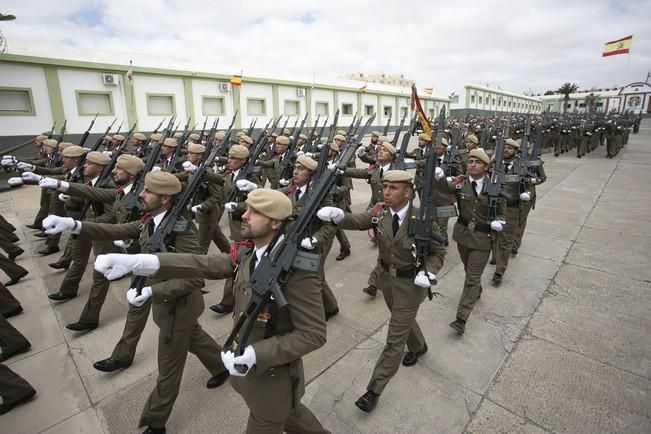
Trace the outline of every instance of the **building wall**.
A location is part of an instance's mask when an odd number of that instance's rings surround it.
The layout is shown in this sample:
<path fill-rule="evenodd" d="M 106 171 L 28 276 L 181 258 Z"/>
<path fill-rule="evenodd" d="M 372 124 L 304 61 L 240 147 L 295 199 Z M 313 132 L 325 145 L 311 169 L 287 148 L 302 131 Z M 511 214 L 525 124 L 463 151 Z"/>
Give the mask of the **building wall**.
<path fill-rule="evenodd" d="M 31 90 L 34 107 L 34 115 L 26 115 L 14 116 L 4 115 L 0 116 L 0 134 L 17 136 L 22 135 L 34 135 L 41 132 L 49 131 L 53 123 L 53 118 L 50 103 L 49 91 L 44 68 L 37 66 L 29 66 L 4 63 L 0 63 L 0 87 L 15 88 L 27 88 Z"/>
<path fill-rule="evenodd" d="M 522 113 L 540 113 L 542 109 L 542 104 L 540 98 L 530 97 L 496 89 L 473 85 L 465 85 L 465 102 L 464 109 L 505 112 Z"/>
<path fill-rule="evenodd" d="M 204 118 L 209 117 L 206 129 L 213 122 L 217 116 L 219 119 L 219 125 L 223 127 L 228 125 L 231 121 L 234 111 L 233 100 L 231 90 L 225 92 L 220 89 L 220 83 L 227 83 L 223 81 L 203 79 L 191 79 L 193 107 L 193 119 L 200 124 L 199 129 L 203 124 Z M 224 111 L 224 115 L 218 116 L 211 114 L 207 114 L 203 112 L 203 98 L 222 98 Z M 231 84 L 227 84 L 229 89 Z"/>

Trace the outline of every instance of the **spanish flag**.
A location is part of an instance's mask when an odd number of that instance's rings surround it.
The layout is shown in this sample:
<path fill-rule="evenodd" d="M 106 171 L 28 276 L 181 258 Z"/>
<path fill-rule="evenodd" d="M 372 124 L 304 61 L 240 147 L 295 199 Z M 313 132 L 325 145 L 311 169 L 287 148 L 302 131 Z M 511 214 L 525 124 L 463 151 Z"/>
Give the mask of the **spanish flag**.
<path fill-rule="evenodd" d="M 430 88 L 424 88 L 424 92 L 430 95 L 432 95 L 433 92 L 433 88 L 429 87 Z"/>
<path fill-rule="evenodd" d="M 230 79 L 230 82 L 232 86 L 241 86 L 242 80 L 242 76 L 240 75 L 232 75 Z"/>
<path fill-rule="evenodd" d="M 417 94 L 417 90 L 415 84 L 412 87 L 412 96 L 411 94 L 412 109 L 415 109 L 422 126 L 423 132 L 431 136 L 432 132 L 429 122 L 422 108 L 419 98 Z"/>
<path fill-rule="evenodd" d="M 364 86 L 358 89 L 358 92 L 363 93 L 365 93 L 367 88 L 367 84 L 364 85 Z"/>
<path fill-rule="evenodd" d="M 605 43 L 604 48 L 602 53 L 602 57 L 605 57 L 614 55 L 625 54 L 629 53 L 632 42 L 633 34 L 618 40 L 612 41 Z"/>

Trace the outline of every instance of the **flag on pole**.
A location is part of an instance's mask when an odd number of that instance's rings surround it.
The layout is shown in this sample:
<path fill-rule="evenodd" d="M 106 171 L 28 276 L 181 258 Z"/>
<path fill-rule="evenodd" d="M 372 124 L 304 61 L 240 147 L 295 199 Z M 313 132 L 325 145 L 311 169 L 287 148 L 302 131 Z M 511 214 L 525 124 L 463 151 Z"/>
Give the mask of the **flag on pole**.
<path fill-rule="evenodd" d="M 358 89 L 358 92 L 363 93 L 365 93 L 367 88 L 367 84 L 365 83 L 362 87 Z"/>
<path fill-rule="evenodd" d="M 232 75 L 230 79 L 230 82 L 232 86 L 241 86 L 242 80 L 242 76 L 240 75 Z"/>
<path fill-rule="evenodd" d="M 433 88 L 431 87 L 427 88 L 424 88 L 424 92 L 430 95 L 432 95 L 433 91 Z"/>
<path fill-rule="evenodd" d="M 412 87 L 412 93 L 411 97 L 412 105 L 412 109 L 416 111 L 417 114 L 422 126 L 423 132 L 431 136 L 432 132 L 428 119 L 424 112 L 417 94 L 417 90 L 415 84 Z"/>
<path fill-rule="evenodd" d="M 618 40 L 612 41 L 605 43 L 602 54 L 602 57 L 613 56 L 611 55 L 628 54 L 632 43 L 633 34 Z"/>
<path fill-rule="evenodd" d="M 130 59 L 130 66 L 126 74 L 127 79 L 129 84 L 132 85 L 133 83 L 133 73 L 132 66 L 132 62 Z"/>

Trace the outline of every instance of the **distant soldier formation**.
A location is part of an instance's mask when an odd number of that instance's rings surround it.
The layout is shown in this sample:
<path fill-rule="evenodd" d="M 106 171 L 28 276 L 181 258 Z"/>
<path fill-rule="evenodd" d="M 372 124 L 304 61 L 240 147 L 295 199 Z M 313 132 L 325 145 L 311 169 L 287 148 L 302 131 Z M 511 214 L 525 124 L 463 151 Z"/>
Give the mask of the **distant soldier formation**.
<path fill-rule="evenodd" d="M 220 388 L 228 379 L 250 409 L 246 430 L 251 433 L 328 432 L 301 401 L 305 384 L 302 357 L 326 344 L 326 323 L 342 310 L 328 283 L 327 257 L 337 240 L 337 262 L 355 253 L 345 231 L 366 231 L 378 251 L 362 297 L 376 297 L 380 291 L 390 313 L 386 342 L 364 392 L 354 404 L 363 412 L 371 412 L 399 366 L 413 367 L 429 349 L 416 319 L 421 302 L 433 296 L 451 239 L 455 241 L 465 272 L 463 291 L 450 326 L 460 337 L 466 332 L 473 309 L 482 296 L 481 277 L 490 261 L 495 267 L 491 282 L 496 287 L 508 279 L 507 268 L 521 247 L 529 213 L 536 207 L 536 187 L 546 181 L 542 158 L 545 149 L 557 157 L 575 149 L 578 159 L 605 145 L 607 158 L 614 158 L 639 129 L 639 119 L 627 114 L 559 114 L 446 117 L 444 109 L 439 118 L 421 122 L 415 117 L 406 129 L 404 117 L 398 129 L 370 130 L 373 119 L 356 118 L 343 128 L 334 120 L 305 125 L 307 116 L 288 126 L 288 118 L 271 119 L 263 128 L 235 131 L 234 122 L 221 130 L 217 122 L 183 126 L 176 119 L 164 120 L 150 135 L 134 131 L 111 133 L 112 123 L 91 147 L 85 147 L 95 119 L 77 144 L 65 142 L 65 127 L 36 137 L 39 156 L 28 160 L 5 154 L 1 166 L 20 173 L 8 180 L 9 186 L 36 185 L 40 188 L 40 209 L 28 227 L 46 241 L 39 255 L 62 254 L 48 266 L 66 273 L 58 289 L 47 296 L 59 304 L 83 294 L 88 298 L 76 322 L 65 325 L 74 334 L 99 328 L 102 308 L 112 280 L 131 275 L 124 329 L 111 354 L 93 365 L 102 373 L 128 369 L 135 361 L 136 347 L 151 314 L 159 330 L 157 381 L 142 409 L 139 425 L 147 433 L 163 433 L 178 394 L 188 352 L 194 354 L 207 369 L 206 388 Z M 22 308 L 6 287 L 17 283 L 29 272 L 13 262 L 22 252 L 13 225 L 0 217 L 0 266 L 11 279 L 0 287 L 0 361 L 29 350 L 30 344 L 5 318 L 22 313 Z M 221 301 L 209 308 L 219 316 L 232 314 L 233 328 L 226 342 L 218 343 L 197 322 L 205 309 L 202 291 L 206 280 L 225 280 Z M 0 415 L 31 399 L 37 393 L 25 380 L 0 363 Z M 372 191 L 361 212 L 352 212 L 352 178 L 365 179 Z M 96 259 L 90 289 L 80 285 L 92 251 Z M 411 137 L 417 136 L 417 146 L 408 150 Z M 226 218 L 228 234 L 219 225 Z M 220 253 L 209 252 L 212 242 Z M 63 246 L 61 233 L 69 234 Z"/>

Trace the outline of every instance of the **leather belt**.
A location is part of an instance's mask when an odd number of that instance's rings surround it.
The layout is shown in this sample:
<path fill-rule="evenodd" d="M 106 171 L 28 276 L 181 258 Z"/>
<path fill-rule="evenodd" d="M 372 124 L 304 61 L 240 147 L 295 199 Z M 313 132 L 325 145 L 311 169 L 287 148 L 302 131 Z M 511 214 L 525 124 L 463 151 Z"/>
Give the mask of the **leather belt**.
<path fill-rule="evenodd" d="M 415 271 L 416 271 L 415 267 L 406 268 L 402 269 L 398 269 L 387 264 L 380 258 L 380 265 L 388 272 L 394 277 L 407 278 L 413 278 L 415 275 Z"/>
<path fill-rule="evenodd" d="M 491 229 L 489 224 L 481 223 L 468 222 L 464 217 L 459 216 L 457 220 L 458 223 L 469 228 L 472 231 L 474 231 L 486 233 L 490 233 Z"/>

